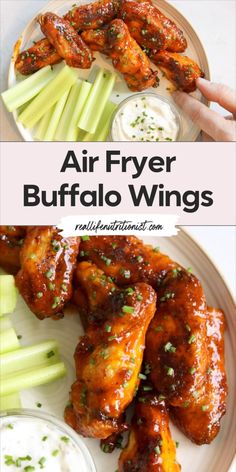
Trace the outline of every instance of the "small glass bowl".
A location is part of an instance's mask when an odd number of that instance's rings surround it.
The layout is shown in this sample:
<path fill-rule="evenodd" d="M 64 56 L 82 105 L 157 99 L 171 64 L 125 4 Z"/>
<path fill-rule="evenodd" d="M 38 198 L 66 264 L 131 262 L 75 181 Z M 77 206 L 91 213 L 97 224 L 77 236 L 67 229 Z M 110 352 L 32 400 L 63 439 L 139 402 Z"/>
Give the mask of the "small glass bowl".
<path fill-rule="evenodd" d="M 114 112 L 112 116 L 110 130 L 110 140 L 112 141 L 116 141 L 114 138 L 114 134 L 113 127 L 116 117 L 121 111 L 122 109 L 127 103 L 140 97 L 151 97 L 155 99 L 158 99 L 163 102 L 169 105 L 169 106 L 171 110 L 175 116 L 178 127 L 178 133 L 175 142 L 177 141 L 181 141 L 182 131 L 182 127 L 181 118 L 176 106 L 170 100 L 165 97 L 164 97 L 159 94 L 152 92 L 144 92 L 142 93 L 135 93 L 132 95 L 123 100 L 118 106 Z M 158 143 L 155 141 L 149 141 L 152 142 Z M 167 142 L 165 141 L 157 141 L 160 142 Z M 132 142 L 132 139 L 131 141 L 128 142 Z"/>
<path fill-rule="evenodd" d="M 64 435 L 68 436 L 72 442 L 76 447 L 79 451 L 84 460 L 84 464 L 86 468 L 86 472 L 96 472 L 96 468 L 94 462 L 90 453 L 87 447 L 83 441 L 77 433 L 69 426 L 61 420 L 54 416 L 46 412 L 40 412 L 30 409 L 24 409 L 19 410 L 13 410 L 4 411 L 0 412 L 0 419 L 6 418 L 10 421 L 16 418 L 38 419 L 46 424 L 50 424 Z M 79 463 L 78 465 L 76 470 L 79 470 Z"/>

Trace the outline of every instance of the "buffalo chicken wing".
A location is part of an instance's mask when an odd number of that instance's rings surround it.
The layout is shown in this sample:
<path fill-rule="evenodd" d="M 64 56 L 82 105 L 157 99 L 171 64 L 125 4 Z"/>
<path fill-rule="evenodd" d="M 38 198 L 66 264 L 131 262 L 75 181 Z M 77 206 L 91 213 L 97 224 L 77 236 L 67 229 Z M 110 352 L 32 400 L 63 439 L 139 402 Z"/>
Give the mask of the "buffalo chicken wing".
<path fill-rule="evenodd" d="M 159 51 L 167 49 L 168 51 L 177 52 L 183 52 L 187 47 L 187 42 L 182 32 L 175 23 L 166 17 L 153 5 L 149 2 L 139 2 L 135 0 L 121 0 L 120 16 L 127 25 L 131 34 L 141 47 Z"/>
<path fill-rule="evenodd" d="M 40 16 L 38 20 L 42 31 L 60 56 L 65 59 L 67 64 L 72 67 L 76 67 L 85 69 L 90 68 L 93 58 L 90 50 L 81 37 L 71 25 L 70 22 L 52 13 L 47 13 Z"/>
<path fill-rule="evenodd" d="M 112 20 L 116 15 L 118 8 L 118 4 L 117 0 L 103 0 L 96 2 L 90 3 L 86 5 L 82 5 L 75 7 L 64 16 L 67 26 L 69 25 L 74 30 L 78 30 L 95 29 L 100 27 Z M 35 43 L 32 47 L 20 53 L 16 59 L 15 66 L 18 72 L 24 75 L 28 75 L 48 65 L 54 65 L 61 61 L 64 56 L 63 48 L 65 44 L 65 40 L 60 39 L 61 45 L 56 45 L 57 49 L 45 38 L 43 38 Z M 79 37 L 76 41 L 76 47 L 74 44 L 74 50 L 80 50 L 80 56 L 82 62 L 83 53 L 85 52 L 87 56 L 87 63 L 89 63 L 88 56 L 88 51 L 84 51 L 84 44 L 83 45 Z M 54 43 L 55 33 L 53 36 L 53 45 Z"/>
<path fill-rule="evenodd" d="M 152 70 L 150 62 L 148 58 L 137 43 L 132 37 L 126 24 L 121 19 L 114 19 L 108 26 L 102 30 L 90 31 L 86 31 L 82 33 L 82 37 L 89 46 L 92 45 L 92 49 L 100 51 L 106 54 L 110 57 L 115 68 L 124 75 L 124 78 L 129 88 L 134 91 L 141 91 L 147 88 L 157 86 L 158 82 L 157 72 Z"/>
<path fill-rule="evenodd" d="M 78 281 L 87 301 L 88 319 L 86 333 L 79 342 L 75 352 L 76 374 L 77 379 L 72 386 L 70 399 L 73 404 L 65 409 L 65 419 L 76 431 L 85 436 L 103 439 L 124 429 L 123 416 L 125 410 L 132 400 L 139 384 L 139 374 L 142 362 L 146 331 L 155 311 L 156 297 L 154 290 L 148 285 L 140 283 L 123 290 L 118 289 L 111 279 L 106 277 L 104 273 L 94 265 L 88 262 L 83 262 L 78 265 L 77 273 Z"/>
<path fill-rule="evenodd" d="M 17 273 L 20 268 L 20 251 L 22 246 L 24 242 L 24 238 L 26 233 L 26 227 L 20 226 L 0 226 L 0 267 L 4 269 L 7 272 L 14 275 Z"/>
<path fill-rule="evenodd" d="M 225 322 L 223 313 L 219 310 L 208 308 L 207 327 L 207 365 L 204 384 L 202 389 L 197 389 L 192 392 L 192 398 L 190 402 L 183 407 L 171 408 L 171 415 L 173 420 L 184 433 L 188 437 L 195 443 L 199 445 L 209 443 L 215 438 L 219 431 L 220 427 L 220 421 L 226 410 L 226 403 L 227 389 L 226 376 L 224 362 L 224 336 Z"/>
<path fill-rule="evenodd" d="M 179 472 L 181 469 L 176 460 L 176 447 L 171 435 L 169 427 L 169 418 L 167 409 L 163 400 L 158 399 L 158 395 L 152 392 L 152 387 L 144 383 L 139 390 L 135 403 L 135 411 L 132 420 L 131 429 L 128 443 L 122 452 L 119 459 L 119 472 Z"/>
<path fill-rule="evenodd" d="M 32 227 L 27 233 L 22 247 L 20 256 L 21 268 L 16 277 L 16 284 L 21 294 L 31 310 L 39 319 L 60 316 L 64 306 L 70 299 L 72 294 L 72 278 L 79 247 L 79 238 L 75 237 L 67 238 L 63 238 L 55 227 Z"/>
<path fill-rule="evenodd" d="M 82 238 L 79 255 L 81 259 L 90 260 L 95 263 L 98 267 L 104 271 L 107 276 L 113 277 L 116 283 L 122 286 L 139 282 L 144 282 L 151 285 L 156 290 L 168 271 L 177 267 L 177 264 L 171 260 L 168 256 L 161 253 L 158 247 L 155 248 L 145 244 L 139 239 L 133 236 L 92 236 L 83 240 Z"/>
<path fill-rule="evenodd" d="M 201 70 L 197 63 L 188 57 L 177 53 L 171 53 L 167 51 L 159 51 L 161 52 L 150 51 L 149 56 L 154 63 L 160 68 L 167 78 L 170 81 L 174 84 L 177 89 L 190 93 L 196 91 L 196 79 L 200 77 L 204 77 L 205 75 Z"/>
<path fill-rule="evenodd" d="M 206 319 L 207 315 L 205 297 L 200 283 L 196 277 L 183 269 L 176 268 L 167 274 L 157 293 L 157 310 L 155 316 L 150 325 L 147 335 L 145 358 L 150 367 L 150 377 L 153 384 L 158 391 L 163 394 L 171 405 L 185 406 L 192 398 L 194 392 L 203 387 L 207 363 Z"/>

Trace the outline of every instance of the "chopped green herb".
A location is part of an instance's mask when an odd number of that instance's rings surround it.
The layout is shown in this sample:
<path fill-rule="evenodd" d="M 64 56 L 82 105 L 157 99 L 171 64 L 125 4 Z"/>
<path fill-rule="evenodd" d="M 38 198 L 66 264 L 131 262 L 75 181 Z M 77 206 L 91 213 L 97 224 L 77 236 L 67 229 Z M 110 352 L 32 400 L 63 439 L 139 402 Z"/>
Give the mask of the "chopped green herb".
<path fill-rule="evenodd" d="M 17 339 L 20 339 L 18 340 L 22 339 L 22 335 L 17 335 Z"/>
<path fill-rule="evenodd" d="M 46 277 L 50 279 L 52 277 L 53 273 L 53 272 L 50 268 L 45 274 Z"/>
<path fill-rule="evenodd" d="M 179 442 L 177 441 L 174 443 L 176 444 L 176 448 L 180 447 L 179 446 Z"/>
<path fill-rule="evenodd" d="M 162 297 L 160 299 L 161 302 L 163 302 L 170 299 L 173 299 L 175 295 L 174 292 L 169 292 L 167 293 Z"/>
<path fill-rule="evenodd" d="M 152 386 L 144 385 L 143 388 L 144 391 L 152 391 L 153 389 L 153 387 Z"/>
<path fill-rule="evenodd" d="M 157 446 L 154 448 L 154 452 L 157 454 L 160 454 L 161 452 L 160 448 L 161 447 Z"/>
<path fill-rule="evenodd" d="M 191 332 L 191 329 L 189 325 L 187 324 L 186 323 L 185 327 L 188 332 Z"/>
<path fill-rule="evenodd" d="M 172 353 L 176 352 L 176 347 L 173 346 L 171 342 L 167 342 L 164 347 L 165 352 L 170 352 Z"/>
<path fill-rule="evenodd" d="M 129 306 L 125 305 L 122 307 L 122 312 L 125 313 L 134 313 L 135 310 L 134 307 Z"/>
<path fill-rule="evenodd" d="M 194 367 L 191 367 L 189 370 L 190 375 L 191 374 L 194 374 L 196 370 Z"/>
<path fill-rule="evenodd" d="M 87 235 L 83 236 L 81 236 L 82 241 L 86 241 L 90 240 L 90 237 Z"/>
<path fill-rule="evenodd" d="M 138 377 L 140 378 L 138 379 L 146 380 L 147 378 L 147 376 L 145 374 L 139 373 Z"/>
<path fill-rule="evenodd" d="M 153 248 L 153 252 L 159 252 L 160 251 L 160 247 L 156 246 L 158 247 Z"/>
<path fill-rule="evenodd" d="M 112 341 L 112 340 L 116 339 L 117 336 L 115 335 L 108 337 L 108 341 Z"/>
<path fill-rule="evenodd" d="M 65 292 L 67 292 L 67 287 L 64 283 L 62 284 L 61 285 L 61 289 Z"/>
<path fill-rule="evenodd" d="M 112 262 L 111 259 L 107 258 L 106 256 L 102 255 L 101 257 L 101 261 L 102 259 L 104 263 L 105 261 L 105 263 L 108 267 L 111 263 Z"/>
<path fill-rule="evenodd" d="M 202 411 L 206 411 L 208 408 L 208 406 L 206 405 L 202 405 L 201 408 Z"/>
<path fill-rule="evenodd" d="M 135 292 L 133 288 L 130 287 L 126 289 L 126 292 L 130 295 L 131 295 Z"/>
<path fill-rule="evenodd" d="M 191 343 L 195 342 L 196 338 L 195 335 L 191 335 L 188 340 L 188 344 L 193 344 Z"/>
<path fill-rule="evenodd" d="M 24 469 L 25 472 L 31 472 L 35 471 L 35 467 L 33 466 L 26 466 Z"/>
<path fill-rule="evenodd" d="M 43 292 L 38 292 L 37 295 L 38 300 L 39 299 L 43 297 Z"/>
<path fill-rule="evenodd" d="M 111 328 L 112 330 L 111 326 L 106 324 L 105 327 L 105 331 L 107 332 L 111 332 Z"/>
<path fill-rule="evenodd" d="M 146 375 L 150 374 L 151 370 L 151 365 L 147 363 L 145 363 L 144 366 L 144 371 L 145 375 Z"/>
<path fill-rule="evenodd" d="M 167 370 L 167 375 L 170 376 L 174 376 L 174 369 L 172 367 L 168 367 Z"/>
<path fill-rule="evenodd" d="M 59 450 L 57 449 L 52 452 L 52 456 L 56 457 L 59 453 Z"/>
<path fill-rule="evenodd" d="M 137 300 L 140 301 L 144 300 L 143 299 L 143 296 L 140 294 L 137 295 Z"/>
<path fill-rule="evenodd" d="M 52 350 L 50 351 L 46 354 L 47 359 L 48 358 L 50 358 L 54 356 L 55 354 L 56 353 Z"/>
<path fill-rule="evenodd" d="M 42 404 L 39 402 L 37 402 L 36 405 L 39 409 L 40 408 L 42 407 Z"/>
<path fill-rule="evenodd" d="M 131 275 L 130 270 L 126 270 L 122 268 L 120 271 L 121 276 L 122 275 L 127 279 L 129 279 Z"/>
<path fill-rule="evenodd" d="M 41 457 L 38 462 L 38 463 L 40 466 L 40 468 L 44 468 L 44 465 L 46 461 L 46 458 L 45 457 Z"/>
<path fill-rule="evenodd" d="M 161 401 L 166 399 L 166 396 L 165 396 L 161 394 L 158 396 L 159 401 L 160 400 Z"/>
<path fill-rule="evenodd" d="M 137 255 L 137 260 L 138 262 L 142 262 L 143 260 L 143 258 L 140 254 L 138 257 Z"/>
<path fill-rule="evenodd" d="M 66 436 L 63 436 L 59 439 L 62 439 L 60 440 L 66 443 L 68 443 L 70 440 L 70 438 Z"/>
<path fill-rule="evenodd" d="M 55 284 L 54 284 L 51 282 L 49 282 L 48 287 L 50 291 L 54 291 L 55 289 Z"/>
<path fill-rule="evenodd" d="M 7 428 L 12 430 L 13 429 L 13 425 L 9 423 L 7 426 Z"/>
<path fill-rule="evenodd" d="M 56 296 L 55 298 L 54 296 L 54 300 L 52 305 L 52 309 L 58 308 L 57 307 L 60 303 L 60 297 Z"/>
<path fill-rule="evenodd" d="M 146 402 L 146 398 L 142 397 L 138 397 L 138 401 L 142 403 L 145 403 Z"/>
<path fill-rule="evenodd" d="M 48 439 L 48 436 L 43 436 L 42 439 L 43 443 L 44 442 Z"/>

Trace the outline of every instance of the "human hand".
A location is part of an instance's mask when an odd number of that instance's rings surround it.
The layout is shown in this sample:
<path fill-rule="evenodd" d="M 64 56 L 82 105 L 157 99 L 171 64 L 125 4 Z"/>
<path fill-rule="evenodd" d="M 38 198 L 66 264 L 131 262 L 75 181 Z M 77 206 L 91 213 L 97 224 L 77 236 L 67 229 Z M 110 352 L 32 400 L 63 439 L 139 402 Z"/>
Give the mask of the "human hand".
<path fill-rule="evenodd" d="M 232 115 L 225 117 L 210 109 L 202 103 L 186 93 L 177 91 L 173 93 L 173 97 L 178 106 L 191 118 L 191 120 L 201 128 L 203 132 L 203 141 L 236 141 L 236 96 L 233 90 L 226 86 L 221 84 L 212 83 L 199 77 L 196 81 L 197 87 L 202 94 L 206 99 L 217 103 L 232 114 Z"/>

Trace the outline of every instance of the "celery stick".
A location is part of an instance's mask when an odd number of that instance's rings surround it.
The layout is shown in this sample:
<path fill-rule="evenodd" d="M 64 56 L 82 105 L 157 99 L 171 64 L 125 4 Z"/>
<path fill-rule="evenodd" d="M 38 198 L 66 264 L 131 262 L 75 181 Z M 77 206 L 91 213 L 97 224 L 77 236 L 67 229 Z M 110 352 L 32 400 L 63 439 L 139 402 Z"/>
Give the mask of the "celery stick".
<path fill-rule="evenodd" d="M 30 346 L 24 347 L 15 351 L 7 353 L 0 355 L 0 376 L 3 377 L 19 371 L 32 368 L 32 370 L 36 367 L 44 364 L 49 365 L 58 361 L 58 343 L 53 340 Z"/>
<path fill-rule="evenodd" d="M 4 396 L 0 397 L 0 411 L 6 411 L 12 409 L 16 409 L 21 408 L 21 404 L 20 395 L 17 393 L 13 393 L 13 394 L 6 396 Z"/>
<path fill-rule="evenodd" d="M 2 332 L 12 327 L 12 324 L 10 318 L 7 316 L 2 316 L 2 318 L 0 318 L 0 332 Z"/>
<path fill-rule="evenodd" d="M 8 110 L 11 112 L 15 110 L 37 95 L 58 73 L 56 69 L 52 70 L 50 66 L 47 66 L 14 86 L 1 94 L 4 103 Z"/>
<path fill-rule="evenodd" d="M 70 89 L 73 84 L 77 81 L 77 75 L 75 71 L 68 66 L 64 66 L 64 67 L 54 79 L 44 88 L 24 111 L 20 115 L 18 119 L 24 126 L 28 128 L 32 128 L 49 109 L 63 96 L 66 91 Z"/>
<path fill-rule="evenodd" d="M 90 133 L 95 133 L 106 104 L 108 100 L 114 86 L 116 78 L 115 74 L 105 72 L 101 69 L 98 73 L 88 98 L 85 105 L 82 113 L 78 123 L 78 127 Z"/>
<path fill-rule="evenodd" d="M 47 130 L 43 139 L 45 141 L 53 141 L 54 139 L 55 133 L 59 123 L 66 103 L 70 90 L 68 89 L 65 93 L 60 99 L 54 106 L 52 115 Z"/>
<path fill-rule="evenodd" d="M 66 370 L 65 366 L 63 362 L 59 362 L 55 364 L 48 366 L 42 366 L 37 368 L 33 370 L 32 369 L 18 373 L 8 377 L 2 378 L 0 384 L 0 396 L 6 396 L 18 391 L 47 383 L 53 381 L 62 377 L 66 374 Z"/>
<path fill-rule="evenodd" d="M 43 141 L 46 133 L 52 116 L 56 105 L 55 105 L 49 109 L 41 119 L 38 124 L 37 128 L 34 135 L 38 140 Z"/>
<path fill-rule="evenodd" d="M 13 276 L 11 275 L 0 275 L 0 312 L 1 314 L 5 314 L 13 312 L 15 308 L 17 300 L 17 292 L 18 294 L 15 284 L 15 280 Z"/>
<path fill-rule="evenodd" d="M 13 328 L 10 328 L 2 332 L 0 332 L 0 354 L 1 354 L 12 351 L 19 348 L 20 344 L 16 334 Z"/>
<path fill-rule="evenodd" d="M 71 89 L 66 103 L 59 123 L 55 134 L 55 140 L 60 141 L 65 141 L 66 136 L 69 128 L 70 126 L 72 116 L 75 108 L 75 104 L 77 103 L 81 86 L 81 82 L 79 81 L 74 84 Z"/>
<path fill-rule="evenodd" d="M 109 101 L 106 105 L 102 115 L 100 119 L 100 121 L 96 131 L 94 134 L 88 133 L 87 132 L 84 136 L 83 141 L 106 141 L 110 129 L 111 119 L 112 115 L 117 107 L 117 105 Z"/>
<path fill-rule="evenodd" d="M 79 137 L 79 129 L 77 125 L 79 119 L 83 109 L 85 103 L 91 90 L 92 86 L 92 84 L 88 82 L 84 81 L 83 81 L 81 86 L 80 89 L 79 94 L 76 105 L 75 106 L 73 114 L 72 114 L 66 137 L 65 136 L 65 141 L 77 141 Z"/>

